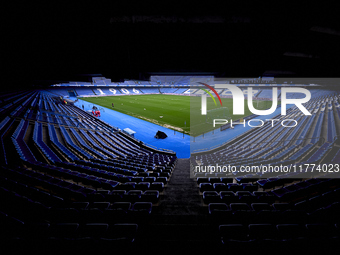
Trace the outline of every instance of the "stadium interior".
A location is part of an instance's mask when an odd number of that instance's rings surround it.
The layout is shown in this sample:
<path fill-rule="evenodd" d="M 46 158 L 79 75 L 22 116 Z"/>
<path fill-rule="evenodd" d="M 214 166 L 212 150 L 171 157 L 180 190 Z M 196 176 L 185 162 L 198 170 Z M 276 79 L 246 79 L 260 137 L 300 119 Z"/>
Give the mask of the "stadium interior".
<path fill-rule="evenodd" d="M 193 10 L 191 4 L 182 4 L 181 8 L 165 3 L 166 9 L 160 4 L 140 3 L 132 6 L 126 3 L 106 4 L 97 9 L 91 1 L 85 1 L 82 7 L 75 5 L 42 6 L 39 10 L 27 3 L 20 6 L 8 5 L 17 15 L 8 16 L 5 27 L 7 45 L 0 98 L 0 241 L 4 254 L 34 253 L 49 254 L 71 253 L 76 254 L 159 254 L 252 253 L 271 254 L 328 253 L 340 250 L 340 179 L 340 87 L 338 63 L 339 27 L 335 7 L 312 3 L 307 7 L 296 2 L 293 6 L 252 3 L 245 9 L 242 4 L 232 1 L 224 8 L 209 2 L 208 6 L 198 3 Z M 286 116 L 281 115 L 281 106 L 269 116 L 248 115 L 241 120 L 264 123 L 261 127 L 224 124 L 196 136 L 165 125 L 159 125 L 119 113 L 115 96 L 172 95 L 183 97 L 201 97 L 210 95 L 195 79 L 211 79 L 212 83 L 234 85 L 241 89 L 246 100 L 249 96 L 246 89 L 251 87 L 257 105 L 272 100 L 272 87 L 278 88 L 278 98 L 281 102 L 281 90 L 286 87 L 301 87 L 311 92 L 311 99 L 302 105 L 312 114 L 308 117 L 295 105 L 289 105 Z M 242 166 L 294 166 L 296 171 L 241 172 Z M 233 165 L 238 171 L 223 173 L 199 171 L 216 166 Z M 86 99 L 110 97 L 114 103 L 108 107 L 86 101 Z M 217 89 L 214 98 L 231 99 L 233 95 L 229 89 Z M 301 93 L 288 93 L 287 99 L 302 99 Z M 289 125 L 298 124 L 293 128 L 267 121 L 268 118 Z M 310 173 L 310 166 L 322 166 Z"/>

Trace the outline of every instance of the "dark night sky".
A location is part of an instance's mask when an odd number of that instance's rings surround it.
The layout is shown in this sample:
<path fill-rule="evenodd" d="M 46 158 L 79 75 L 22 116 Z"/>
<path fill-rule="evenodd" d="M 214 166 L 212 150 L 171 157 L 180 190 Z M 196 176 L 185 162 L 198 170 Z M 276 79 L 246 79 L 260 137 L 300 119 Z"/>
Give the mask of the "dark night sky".
<path fill-rule="evenodd" d="M 274 1 L 229 1 L 222 5 L 214 1 L 190 3 L 177 3 L 173 1 L 160 1 L 156 4 L 149 1 L 130 2 L 126 1 L 83 1 L 78 4 L 44 1 L 38 4 L 13 2 L 3 8 L 5 12 L 2 37 L 2 60 L 5 65 L 2 74 L 3 82 L 9 82 L 14 85 L 25 87 L 33 84 L 46 85 L 56 81 L 85 80 L 78 74 L 101 74 L 113 80 L 148 78 L 149 72 L 213 72 L 216 76 L 239 77 L 257 77 L 273 71 L 285 72 L 287 76 L 300 77 L 339 77 L 340 18 L 335 7 L 311 2 L 307 6 L 301 3 L 289 4 L 285 2 L 279 4 Z"/>

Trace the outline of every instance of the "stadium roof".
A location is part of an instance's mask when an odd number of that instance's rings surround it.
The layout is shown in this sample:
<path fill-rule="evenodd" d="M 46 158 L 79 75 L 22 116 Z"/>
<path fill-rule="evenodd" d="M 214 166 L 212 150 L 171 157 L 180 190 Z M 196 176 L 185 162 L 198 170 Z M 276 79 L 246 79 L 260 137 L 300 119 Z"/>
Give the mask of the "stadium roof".
<path fill-rule="evenodd" d="M 43 2 L 37 6 L 30 2 L 24 2 L 19 5 L 8 3 L 4 26 L 3 62 L 7 65 L 2 71 L 2 81 L 17 85 L 49 85 L 55 83 L 81 80 L 89 81 L 88 77 L 78 74 L 99 74 L 115 81 L 129 79 L 148 80 L 149 76 L 156 73 L 212 73 L 217 77 L 255 77 L 264 76 L 297 77 L 339 77 L 338 60 L 340 56 L 339 45 L 340 18 L 335 7 L 310 1 L 307 5 L 297 2 L 290 4 L 286 2 L 278 3 L 274 1 L 230 1 L 221 5 L 214 1 L 194 2 L 186 1 L 178 5 L 173 1 L 160 1 L 153 3 L 144 0 L 133 4 L 128 1 L 112 1 L 100 4 L 92 1 L 83 1 L 81 6 L 74 3 L 58 4 Z"/>

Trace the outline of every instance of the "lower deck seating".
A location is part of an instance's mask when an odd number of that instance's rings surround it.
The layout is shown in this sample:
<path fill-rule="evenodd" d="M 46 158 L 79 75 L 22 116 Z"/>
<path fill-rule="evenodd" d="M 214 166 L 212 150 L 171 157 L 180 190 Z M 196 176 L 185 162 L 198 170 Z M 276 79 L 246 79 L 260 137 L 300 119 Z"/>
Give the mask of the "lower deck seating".
<path fill-rule="evenodd" d="M 105 247 L 115 245 L 121 249 L 127 249 L 134 240 L 139 226 L 149 219 L 155 206 L 157 207 L 176 164 L 177 154 L 155 150 L 144 145 L 73 106 L 59 103 L 59 99 L 42 92 L 34 94 L 24 106 L 23 112 L 31 114 L 20 115 L 16 106 L 15 114 L 9 115 L 0 122 L 3 155 L 0 176 L 0 215 L 1 239 L 11 244 L 16 241 L 31 245 L 38 243 L 46 249 L 58 249 L 58 245 L 72 241 L 90 249 L 92 244 L 99 243 Z"/>

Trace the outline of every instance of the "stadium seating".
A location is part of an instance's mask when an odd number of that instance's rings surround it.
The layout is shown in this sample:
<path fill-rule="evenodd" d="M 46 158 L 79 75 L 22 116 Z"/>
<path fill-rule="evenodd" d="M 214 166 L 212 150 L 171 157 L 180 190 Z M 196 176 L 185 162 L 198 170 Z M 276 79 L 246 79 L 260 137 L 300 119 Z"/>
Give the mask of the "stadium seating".
<path fill-rule="evenodd" d="M 237 161 L 237 166 L 249 162 L 253 164 L 257 162 L 261 163 L 284 162 L 300 159 L 302 155 L 306 155 L 305 159 L 309 162 L 316 162 L 324 158 L 327 152 L 336 150 L 334 144 L 338 142 L 336 138 L 337 132 L 335 127 L 334 114 L 332 109 L 332 103 L 329 103 L 327 114 L 327 123 L 325 116 L 326 105 L 325 98 L 317 98 L 307 104 L 307 109 L 317 114 L 310 117 L 306 116 L 303 117 L 297 112 L 298 108 L 291 108 L 285 119 L 289 119 L 298 116 L 297 120 L 300 124 L 296 129 L 283 128 L 280 124 L 272 127 L 270 123 L 265 123 L 263 127 L 257 129 L 245 134 L 239 139 L 236 146 L 225 146 L 212 153 L 203 153 L 195 155 L 195 160 L 200 162 L 204 165 L 215 164 L 224 165 L 228 162 L 230 164 Z M 316 150 L 322 139 L 328 141 L 322 147 Z M 321 138 L 321 131 L 324 126 L 328 128 L 323 132 L 325 138 Z M 270 135 L 263 136 L 266 130 L 270 130 Z M 311 138 L 307 138 L 307 133 L 311 133 Z M 277 120 L 283 120 L 283 117 L 278 117 Z M 333 97 L 329 96 L 329 100 Z M 311 127 L 309 129 L 303 127 Z"/>
<path fill-rule="evenodd" d="M 142 144 L 90 114 L 70 104 L 64 104 L 59 96 L 69 96 L 72 89 L 78 96 L 125 94 L 168 93 L 182 94 L 189 88 L 177 86 L 189 81 L 179 77 L 167 81 L 158 76 L 159 81 L 151 80 L 147 87 L 138 87 L 136 81 L 127 81 L 120 87 L 108 88 L 97 86 L 92 89 L 79 87 L 55 88 L 45 91 L 32 91 L 8 95 L 1 98 L 0 105 L 1 114 L 0 123 L 1 146 L 0 197 L 1 204 L 0 213 L 1 240 L 7 242 L 3 247 L 12 247 L 14 243 L 24 243 L 30 247 L 39 245 L 43 251 L 61 252 L 72 243 L 69 251 L 80 252 L 94 251 L 131 252 L 130 248 L 145 241 L 141 231 L 152 233 L 155 222 L 172 217 L 162 215 L 162 210 L 177 209 L 175 202 L 171 200 L 165 207 L 162 203 L 165 195 L 174 192 L 174 187 L 168 188 L 178 159 L 174 153 L 159 151 Z M 174 221 L 182 221 L 179 226 L 189 219 L 198 228 L 206 228 L 213 233 L 210 238 L 216 238 L 219 244 L 213 244 L 232 253 L 260 249 L 289 251 L 288 246 L 313 242 L 308 251 L 318 250 L 317 241 L 334 248 L 339 240 L 339 204 L 340 184 L 333 174 L 320 173 L 309 178 L 297 173 L 274 175 L 270 173 L 245 173 L 237 172 L 226 175 L 196 173 L 193 185 L 184 190 L 178 200 L 192 189 L 200 199 L 200 207 L 194 215 L 174 217 Z M 340 108 L 338 95 L 318 88 L 312 94 L 314 98 L 304 105 L 314 116 L 303 116 L 296 107 L 288 110 L 286 116 L 275 116 L 276 120 L 296 119 L 300 125 L 293 129 L 267 123 L 263 126 L 240 135 L 232 143 L 208 152 L 191 154 L 190 163 L 192 168 L 198 163 L 202 166 L 235 164 L 238 170 L 241 165 L 295 164 L 333 162 L 340 163 L 339 134 Z M 260 88 L 257 97 L 265 97 L 270 90 Z M 110 80 L 99 79 L 96 85 L 106 85 Z M 156 84 L 169 85 L 169 87 L 151 87 Z M 188 211 L 192 210 L 190 202 L 184 206 Z M 162 230 L 172 224 L 160 224 Z M 226 91 L 218 91 L 223 96 L 228 96 Z M 158 243 L 154 235 L 152 244 Z M 168 237 L 174 235 L 164 232 Z"/>
<path fill-rule="evenodd" d="M 319 172 L 314 174 L 312 178 L 297 172 L 276 174 L 271 172 L 263 173 L 256 172 L 250 173 L 243 173 L 239 170 L 242 165 L 262 165 L 296 164 L 301 167 L 305 163 L 323 164 L 339 162 L 339 148 L 338 131 L 339 118 L 338 111 L 339 107 L 338 98 L 332 91 L 314 90 L 312 94 L 312 99 L 304 105 L 314 115 L 310 116 L 302 116 L 295 107 L 288 110 L 287 116 L 275 116 L 276 120 L 289 119 L 296 119 L 300 125 L 293 129 L 288 129 L 278 125 L 264 124 L 263 127 L 254 129 L 239 136 L 230 143 L 206 152 L 199 152 L 191 155 L 191 166 L 203 204 L 207 209 L 208 215 L 212 224 L 219 228 L 219 235 L 222 243 L 229 252 L 246 252 L 257 247 L 264 245 L 272 250 L 278 248 L 287 253 L 286 244 L 297 245 L 299 251 L 318 249 L 318 245 L 303 246 L 313 240 L 321 240 L 323 246 L 333 247 L 339 236 L 335 231 L 338 220 L 334 214 L 337 210 L 339 198 L 334 192 L 339 192 L 339 182 L 336 173 Z M 198 163 L 200 167 L 220 165 L 235 165 L 238 171 L 231 173 L 195 173 L 195 167 Z M 329 235 L 320 237 L 314 231 L 321 228 L 329 229 Z M 270 91 L 263 89 L 257 96 L 271 98 Z"/>
<path fill-rule="evenodd" d="M 140 144 L 107 124 L 70 104 L 64 104 L 60 97 L 47 92 L 31 92 L 13 95 L 10 103 L 4 99 L 1 103 L 1 155 L 0 194 L 2 203 L 1 210 L 2 219 L 1 224 L 2 239 L 11 240 L 25 229 L 25 234 L 19 237 L 26 241 L 39 242 L 40 238 L 52 247 L 57 248 L 57 243 L 64 243 L 70 240 L 80 243 L 88 247 L 94 242 L 100 242 L 106 245 L 114 243 L 126 248 L 134 239 L 139 224 L 143 224 L 144 218 L 152 213 L 153 207 L 157 204 L 177 161 L 176 154 L 156 150 Z M 77 94 L 90 94 L 92 90 L 78 89 Z M 46 235 L 40 234 L 42 228 Z"/>

